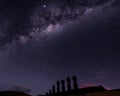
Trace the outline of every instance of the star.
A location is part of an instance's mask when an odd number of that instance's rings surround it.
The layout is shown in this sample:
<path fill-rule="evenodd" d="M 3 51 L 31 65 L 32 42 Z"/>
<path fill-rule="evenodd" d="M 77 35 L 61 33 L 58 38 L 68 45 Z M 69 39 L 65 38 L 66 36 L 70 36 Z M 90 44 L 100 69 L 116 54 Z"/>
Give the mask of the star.
<path fill-rule="evenodd" d="M 45 8 L 48 6 L 45 4 L 42 6 Z"/>

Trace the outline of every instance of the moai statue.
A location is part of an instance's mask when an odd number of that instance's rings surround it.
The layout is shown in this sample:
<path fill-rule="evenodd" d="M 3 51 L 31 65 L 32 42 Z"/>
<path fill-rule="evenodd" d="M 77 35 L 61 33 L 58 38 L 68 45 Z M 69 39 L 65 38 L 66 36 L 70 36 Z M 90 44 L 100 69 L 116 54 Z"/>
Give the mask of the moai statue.
<path fill-rule="evenodd" d="M 61 86 L 62 92 L 65 92 L 65 81 L 63 80 L 61 80 L 62 88 Z"/>
<path fill-rule="evenodd" d="M 55 85 L 53 85 L 52 88 L 52 93 L 54 96 L 55 92 Z"/>
<path fill-rule="evenodd" d="M 48 96 L 48 92 L 47 91 L 46 96 Z"/>
<path fill-rule="evenodd" d="M 71 91 L 71 85 L 70 78 L 68 76 L 66 80 L 67 80 L 67 87 L 68 91 Z"/>
<path fill-rule="evenodd" d="M 49 90 L 49 96 L 51 96 L 51 90 Z"/>
<path fill-rule="evenodd" d="M 57 81 L 57 93 L 60 93 L 60 81 Z"/>
<path fill-rule="evenodd" d="M 78 77 L 74 76 L 71 78 L 73 79 L 73 83 L 74 89 L 78 89 L 77 78 Z"/>

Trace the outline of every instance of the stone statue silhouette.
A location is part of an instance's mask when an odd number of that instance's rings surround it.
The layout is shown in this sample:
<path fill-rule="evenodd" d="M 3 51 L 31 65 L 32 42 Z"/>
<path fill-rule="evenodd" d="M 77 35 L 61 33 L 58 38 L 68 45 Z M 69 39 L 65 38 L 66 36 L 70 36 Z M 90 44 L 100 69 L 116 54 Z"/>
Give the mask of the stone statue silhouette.
<path fill-rule="evenodd" d="M 57 81 L 57 93 L 60 93 L 60 81 Z"/>
<path fill-rule="evenodd" d="M 65 81 L 63 80 L 61 80 L 62 88 L 61 86 L 62 92 L 65 92 Z"/>
<path fill-rule="evenodd" d="M 55 94 L 55 85 L 53 85 L 52 88 L 52 94 Z"/>
<path fill-rule="evenodd" d="M 78 89 L 77 78 L 78 77 L 74 76 L 72 77 L 74 89 Z"/>
<path fill-rule="evenodd" d="M 49 90 L 49 95 L 51 95 L 51 90 Z"/>
<path fill-rule="evenodd" d="M 66 80 L 67 82 L 67 90 L 70 91 L 71 91 L 71 81 L 69 77 L 68 76 Z"/>

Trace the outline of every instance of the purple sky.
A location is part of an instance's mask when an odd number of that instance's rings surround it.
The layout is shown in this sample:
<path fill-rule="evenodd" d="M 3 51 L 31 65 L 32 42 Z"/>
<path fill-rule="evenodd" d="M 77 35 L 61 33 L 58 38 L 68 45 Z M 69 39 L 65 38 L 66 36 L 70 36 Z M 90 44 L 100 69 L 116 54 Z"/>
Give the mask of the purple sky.
<path fill-rule="evenodd" d="M 17 0 L 6 1 L 2 0 L 4 1 L 0 1 L 0 61 L 0 90 L 13 90 L 15 86 L 19 86 L 32 89 L 31 94 L 43 94 L 49 90 L 52 86 L 58 80 L 66 79 L 67 76 L 71 76 L 75 75 L 78 77 L 78 81 L 79 87 L 82 87 L 94 85 L 102 85 L 105 87 L 110 89 L 115 88 L 120 88 L 120 75 L 119 77 L 120 69 L 119 71 L 120 65 L 120 26 L 120 4 L 114 4 L 110 2 L 102 4 L 101 3 L 94 6 L 84 3 L 81 8 L 80 5 L 79 0 L 74 1 L 72 0 L 66 1 L 46 0 L 25 0 L 15 1 Z"/>

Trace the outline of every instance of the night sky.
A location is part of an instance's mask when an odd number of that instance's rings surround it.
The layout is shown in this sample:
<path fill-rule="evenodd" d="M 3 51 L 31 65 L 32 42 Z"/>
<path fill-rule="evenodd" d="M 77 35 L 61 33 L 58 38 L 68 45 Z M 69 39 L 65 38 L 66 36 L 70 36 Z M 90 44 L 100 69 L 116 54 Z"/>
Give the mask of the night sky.
<path fill-rule="evenodd" d="M 67 76 L 71 76 L 76 75 L 78 78 L 78 83 L 80 88 L 89 86 L 102 85 L 108 89 L 116 89 L 120 88 L 120 41 L 120 4 L 119 0 L 98 0 L 101 1 L 94 4 L 96 5 L 86 2 L 89 0 L 83 0 L 84 2 L 80 2 L 81 0 L 1 0 L 0 3 L 0 90 L 15 90 L 16 86 L 20 88 L 27 89 L 31 89 L 30 94 L 43 94 L 47 92 L 51 89 L 53 84 L 56 84 L 56 81 L 59 80 L 66 79 Z"/>

